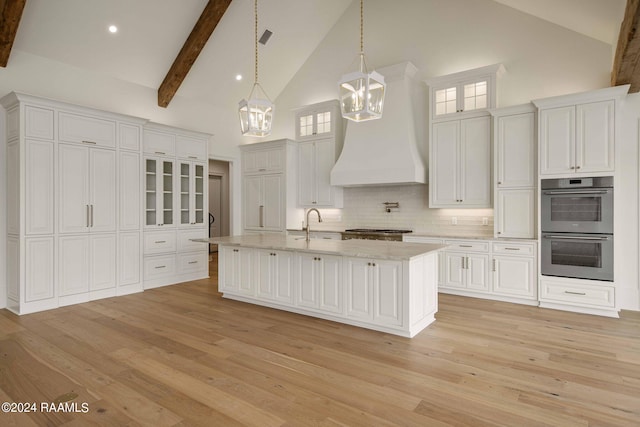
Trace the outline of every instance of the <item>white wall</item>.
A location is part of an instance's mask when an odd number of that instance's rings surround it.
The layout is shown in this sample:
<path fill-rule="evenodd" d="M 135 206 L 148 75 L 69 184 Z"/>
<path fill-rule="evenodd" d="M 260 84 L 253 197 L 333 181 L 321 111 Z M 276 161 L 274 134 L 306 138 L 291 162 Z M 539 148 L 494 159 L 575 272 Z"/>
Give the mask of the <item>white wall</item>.
<path fill-rule="evenodd" d="M 7 273 L 6 268 L 6 181 L 6 137 L 5 112 L 4 108 L 0 106 L 0 308 L 6 308 L 7 284 L 6 277 Z"/>

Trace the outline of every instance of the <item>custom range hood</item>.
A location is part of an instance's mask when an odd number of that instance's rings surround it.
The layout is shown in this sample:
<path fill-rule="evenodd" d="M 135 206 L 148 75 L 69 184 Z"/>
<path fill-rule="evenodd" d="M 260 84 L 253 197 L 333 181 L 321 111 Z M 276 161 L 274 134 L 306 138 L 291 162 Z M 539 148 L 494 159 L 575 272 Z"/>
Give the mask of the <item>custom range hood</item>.
<path fill-rule="evenodd" d="M 406 62 L 376 70 L 385 78 L 386 85 L 385 102 L 382 118 L 358 123 L 347 121 L 344 145 L 340 156 L 331 172 L 331 185 L 344 186 L 407 184 L 426 183 L 426 171 L 423 160 L 416 144 L 416 130 L 414 118 L 412 94 L 418 91 L 412 78 L 417 70 L 412 63 Z"/>

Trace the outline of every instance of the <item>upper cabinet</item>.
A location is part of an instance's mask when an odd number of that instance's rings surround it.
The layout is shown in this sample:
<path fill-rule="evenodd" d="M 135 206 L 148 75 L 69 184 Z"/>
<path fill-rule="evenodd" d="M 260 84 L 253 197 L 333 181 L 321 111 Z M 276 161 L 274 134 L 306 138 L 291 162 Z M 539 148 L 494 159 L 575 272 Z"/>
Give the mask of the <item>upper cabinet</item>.
<path fill-rule="evenodd" d="M 329 208 L 341 208 L 343 204 L 343 192 L 342 187 L 334 186 L 330 184 L 331 171 L 342 149 L 343 141 L 342 122 L 338 100 L 303 107 L 296 112 L 296 134 L 298 142 L 298 206 L 305 208 L 318 207 Z"/>
<path fill-rule="evenodd" d="M 435 121 L 442 119 L 449 120 L 454 117 L 467 117 L 482 113 L 496 106 L 496 78 L 504 72 L 504 68 L 501 64 L 497 64 L 476 69 L 429 79 L 425 81 L 429 88 L 431 119 Z"/>
<path fill-rule="evenodd" d="M 618 86 L 579 94 L 556 97 L 533 101 L 538 108 L 539 132 L 539 172 L 541 176 L 561 176 L 600 173 L 613 173 L 615 169 L 614 159 L 616 126 L 616 102 L 628 92 L 628 86 Z"/>
<path fill-rule="evenodd" d="M 296 140 L 315 139 L 319 137 L 329 137 L 342 132 L 342 119 L 339 108 L 339 104 L 337 100 L 333 100 L 303 107 L 297 110 L 296 115 Z"/>

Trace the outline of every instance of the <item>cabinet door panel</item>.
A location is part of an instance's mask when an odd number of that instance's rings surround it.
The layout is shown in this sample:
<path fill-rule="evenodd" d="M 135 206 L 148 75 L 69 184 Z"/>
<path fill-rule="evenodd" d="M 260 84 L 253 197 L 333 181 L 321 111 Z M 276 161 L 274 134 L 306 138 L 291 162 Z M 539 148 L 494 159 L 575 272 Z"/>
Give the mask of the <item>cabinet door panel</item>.
<path fill-rule="evenodd" d="M 595 172 L 614 171 L 614 101 L 605 101 L 579 105 L 576 108 L 576 122 L 577 126 L 576 133 L 576 172 Z"/>
<path fill-rule="evenodd" d="M 119 236 L 119 261 L 118 265 L 119 279 L 119 285 L 127 285 L 139 283 L 141 280 L 141 252 L 140 233 L 121 233 Z"/>
<path fill-rule="evenodd" d="M 141 185 L 140 158 L 138 153 L 120 152 L 119 175 L 119 226 L 120 230 L 136 230 L 140 228 L 141 198 Z"/>
<path fill-rule="evenodd" d="M 493 261 L 494 265 L 493 280 L 493 292 L 502 295 L 534 298 L 536 295 L 534 267 L 534 258 L 494 256 Z"/>
<path fill-rule="evenodd" d="M 59 253 L 58 257 L 59 263 L 59 275 L 58 284 L 60 291 L 60 296 L 65 296 L 88 292 L 89 290 L 90 261 L 89 254 L 89 236 L 65 236 L 59 238 Z"/>
<path fill-rule="evenodd" d="M 236 269 L 238 280 L 238 288 L 240 293 L 252 296 L 255 294 L 254 273 L 254 266 L 253 262 L 254 252 L 252 249 L 241 248 L 236 254 L 237 254 L 238 261 L 236 265 L 237 269 Z"/>
<path fill-rule="evenodd" d="M 431 144 L 431 149 L 429 165 L 431 177 L 429 186 L 430 198 L 430 207 L 437 207 L 441 205 L 452 205 L 457 204 L 459 187 L 458 161 L 459 155 L 459 144 L 458 146 L 460 128 L 458 120 L 449 122 L 435 123 L 432 125 L 433 133 L 433 140 Z"/>
<path fill-rule="evenodd" d="M 268 298 L 273 298 L 274 292 L 273 286 L 275 285 L 274 280 L 274 265 L 272 251 L 266 250 L 256 250 L 256 263 L 257 267 L 256 269 L 257 289 L 259 297 Z"/>
<path fill-rule="evenodd" d="M 319 299 L 319 308 L 326 311 L 337 313 L 342 313 L 343 309 L 341 266 L 342 258 L 337 256 L 325 256 L 320 257 L 320 262 L 319 277 L 318 281 L 320 286 Z"/>
<path fill-rule="evenodd" d="M 500 117 L 498 121 L 497 156 L 497 177 L 498 187 L 533 187 L 535 176 L 534 167 L 535 163 L 534 150 L 535 122 L 533 113 L 527 113 L 510 116 Z"/>
<path fill-rule="evenodd" d="M 42 139 L 53 140 L 54 136 L 54 110 L 30 106 L 25 106 L 25 136 L 28 138 L 38 138 Z"/>
<path fill-rule="evenodd" d="M 575 152 L 575 106 L 556 108 L 540 111 L 540 133 L 539 137 L 540 143 L 540 174 L 550 174 L 574 172 Z"/>
<path fill-rule="evenodd" d="M 374 321 L 381 324 L 388 325 L 402 325 L 402 266 L 401 262 L 376 261 L 373 268 L 374 272 L 373 282 L 374 310 Z"/>
<path fill-rule="evenodd" d="M 347 305 L 346 310 L 349 317 L 372 320 L 372 311 L 371 307 L 372 301 L 371 288 L 370 284 L 372 279 L 371 276 L 372 271 L 371 262 L 365 259 L 353 258 L 346 261 L 346 280 L 345 284 L 347 289 Z"/>
<path fill-rule="evenodd" d="M 107 150 L 93 149 L 90 152 L 90 179 L 91 231 L 100 232 L 116 230 L 116 152 Z"/>
<path fill-rule="evenodd" d="M 316 174 L 315 167 L 315 142 L 308 142 L 306 143 L 299 143 L 298 148 L 298 204 L 306 206 L 313 205 L 316 201 L 316 187 L 314 178 Z"/>
<path fill-rule="evenodd" d="M 63 144 L 59 144 L 59 165 L 58 169 L 59 177 L 59 233 L 88 232 L 90 223 L 89 214 L 89 149 L 85 147 Z"/>
<path fill-rule="evenodd" d="M 470 289 L 480 291 L 489 291 L 488 270 L 488 255 L 483 255 L 469 254 L 467 257 L 467 288 Z"/>
<path fill-rule="evenodd" d="M 244 194 L 244 205 L 243 209 L 244 213 L 244 228 L 258 230 L 262 229 L 263 223 L 263 203 L 262 199 L 263 187 L 263 181 L 261 176 L 243 176 Z"/>
<path fill-rule="evenodd" d="M 101 146 L 115 148 L 116 134 L 116 123 L 113 121 L 63 112 L 59 112 L 59 137 L 60 141 L 64 141 L 95 144 Z"/>
<path fill-rule="evenodd" d="M 278 251 L 274 257 L 274 261 L 276 266 L 275 270 L 273 290 L 275 291 L 274 298 L 278 301 L 292 303 L 293 301 L 294 274 L 293 261 L 293 252 Z"/>
<path fill-rule="evenodd" d="M 499 237 L 522 238 L 534 238 L 534 216 L 535 190 L 531 189 L 524 189 L 520 190 L 497 190 L 497 205 L 496 220 L 498 235 Z"/>
<path fill-rule="evenodd" d="M 124 149 L 139 151 L 140 149 L 140 127 L 136 125 L 132 125 L 121 123 L 119 125 L 119 148 Z"/>
<path fill-rule="evenodd" d="M 234 248 L 223 246 L 219 246 L 219 262 L 221 267 L 219 277 L 218 288 L 219 292 L 237 292 L 238 287 L 235 275 L 238 268 L 237 266 L 238 262 L 235 255 Z"/>
<path fill-rule="evenodd" d="M 485 207 L 490 207 L 491 196 L 490 149 L 490 121 L 488 117 L 462 120 L 460 131 L 460 198 L 464 206 Z"/>
<path fill-rule="evenodd" d="M 326 140 L 316 142 L 316 158 L 315 167 L 316 189 L 317 194 L 316 201 L 319 206 L 330 206 L 334 204 L 334 189 L 330 183 L 330 174 L 335 162 L 335 152 L 334 143 L 330 140 Z"/>
<path fill-rule="evenodd" d="M 6 186 L 7 192 L 6 198 L 7 220 L 7 233 L 17 235 L 21 233 L 20 226 L 21 217 L 20 208 L 20 180 L 20 144 L 16 142 L 8 145 L 6 162 L 7 174 Z"/>
<path fill-rule="evenodd" d="M 90 239 L 90 260 L 91 264 L 90 279 L 90 286 L 89 290 L 99 290 L 113 288 L 116 286 L 116 235 L 113 234 L 92 236 Z"/>
<path fill-rule="evenodd" d="M 26 171 L 25 175 L 26 187 L 25 195 L 26 227 L 26 234 L 53 234 L 54 228 L 54 145 L 50 142 L 26 140 Z"/>
<path fill-rule="evenodd" d="M 263 225 L 265 230 L 285 230 L 284 217 L 284 194 L 283 189 L 284 181 L 282 175 L 269 175 L 263 177 L 264 186 L 263 207 Z"/>
<path fill-rule="evenodd" d="M 317 263 L 316 256 L 305 254 L 299 254 L 297 257 L 297 273 L 298 281 L 297 304 L 300 306 L 310 308 L 317 308 L 318 304 L 317 287 L 318 287 L 317 272 L 318 268 Z"/>
<path fill-rule="evenodd" d="M 456 253 L 444 252 L 444 280 L 443 285 L 446 287 L 461 288 L 465 288 L 465 281 L 464 270 L 462 268 L 465 257 L 465 255 L 460 253 Z"/>
<path fill-rule="evenodd" d="M 54 289 L 54 241 L 53 237 L 47 237 L 45 238 L 29 238 L 25 240 L 26 259 L 25 280 L 25 302 L 31 302 L 46 299 L 53 298 L 55 294 Z M 18 297 L 17 292 L 11 291 L 18 288 L 18 277 L 15 276 L 14 283 L 9 283 L 9 296 Z M 16 255 L 16 264 L 17 266 L 17 253 Z M 10 266 L 9 270 L 14 267 Z"/>

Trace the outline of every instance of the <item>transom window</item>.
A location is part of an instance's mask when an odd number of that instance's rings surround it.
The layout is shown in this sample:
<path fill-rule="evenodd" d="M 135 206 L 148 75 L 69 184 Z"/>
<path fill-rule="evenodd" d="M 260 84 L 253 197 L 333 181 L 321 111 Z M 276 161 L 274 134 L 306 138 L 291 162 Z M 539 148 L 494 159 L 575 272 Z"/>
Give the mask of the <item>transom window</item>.
<path fill-rule="evenodd" d="M 299 128 L 300 136 L 308 136 L 313 135 L 313 115 L 304 115 L 306 116 L 301 116 L 299 119 Z"/>
<path fill-rule="evenodd" d="M 330 110 L 325 112 L 319 113 L 317 115 L 317 133 L 320 134 L 327 133 L 331 132 L 331 114 Z"/>
<path fill-rule="evenodd" d="M 451 88 L 440 89 L 435 92 L 435 99 L 436 115 L 441 115 L 446 114 L 453 113 L 457 112 L 457 102 L 456 98 L 457 94 L 457 90 L 456 87 L 449 87 Z"/>
<path fill-rule="evenodd" d="M 473 83 L 464 85 L 464 111 L 469 111 L 479 109 L 483 109 L 487 108 L 487 81 L 480 81 Z"/>

